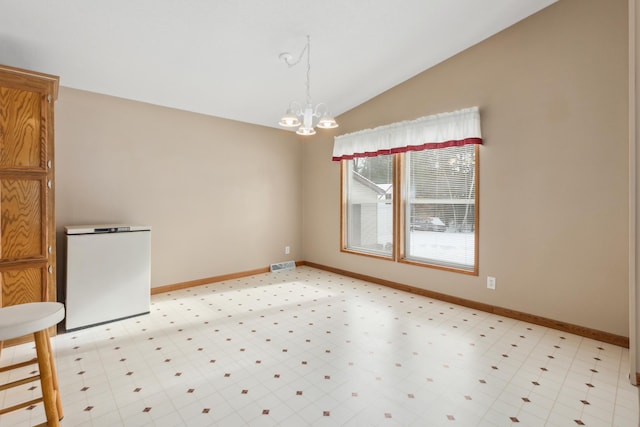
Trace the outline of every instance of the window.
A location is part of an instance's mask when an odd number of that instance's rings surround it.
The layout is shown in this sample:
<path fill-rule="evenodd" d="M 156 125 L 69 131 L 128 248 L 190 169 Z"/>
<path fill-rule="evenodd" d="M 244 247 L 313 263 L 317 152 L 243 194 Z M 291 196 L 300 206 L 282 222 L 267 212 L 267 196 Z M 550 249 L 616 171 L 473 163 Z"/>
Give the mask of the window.
<path fill-rule="evenodd" d="M 361 132 L 336 137 L 333 159 L 342 161 L 342 184 L 341 247 L 343 251 L 380 257 L 395 261 L 428 266 L 477 275 L 478 267 L 478 146 L 481 142 L 478 109 L 474 108 L 422 118 L 412 122 L 405 122 Z"/>
<path fill-rule="evenodd" d="M 393 156 L 389 155 L 376 156 L 378 157 L 357 158 L 347 161 L 344 182 L 345 187 L 344 191 L 347 195 L 345 206 L 343 230 L 346 231 L 344 247 L 350 250 L 388 257 L 392 257 L 393 238 Z"/>
<path fill-rule="evenodd" d="M 476 157 L 477 145 L 465 145 L 439 149 L 410 152 L 405 154 L 402 204 L 404 241 L 402 259 L 473 272 L 476 264 L 476 220 L 477 216 L 476 205 Z"/>

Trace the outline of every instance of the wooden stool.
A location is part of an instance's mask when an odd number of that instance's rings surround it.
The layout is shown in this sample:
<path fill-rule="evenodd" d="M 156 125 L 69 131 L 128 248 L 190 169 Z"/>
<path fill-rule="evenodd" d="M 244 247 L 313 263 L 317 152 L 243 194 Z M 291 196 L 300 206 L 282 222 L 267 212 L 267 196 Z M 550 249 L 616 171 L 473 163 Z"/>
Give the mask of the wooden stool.
<path fill-rule="evenodd" d="M 30 334 L 34 335 L 37 358 L 0 368 L 0 372 L 7 371 L 31 365 L 37 361 L 40 374 L 0 385 L 0 390 L 5 390 L 35 381 L 40 380 L 42 391 L 42 397 L 37 399 L 17 404 L 5 409 L 0 409 L 0 415 L 20 409 L 43 401 L 48 426 L 59 426 L 59 420 L 63 418 L 63 413 L 59 391 L 54 359 L 51 350 L 48 328 L 57 324 L 65 317 L 65 308 L 61 303 L 53 302 L 38 302 L 22 304 L 0 308 L 0 341 L 21 337 Z"/>

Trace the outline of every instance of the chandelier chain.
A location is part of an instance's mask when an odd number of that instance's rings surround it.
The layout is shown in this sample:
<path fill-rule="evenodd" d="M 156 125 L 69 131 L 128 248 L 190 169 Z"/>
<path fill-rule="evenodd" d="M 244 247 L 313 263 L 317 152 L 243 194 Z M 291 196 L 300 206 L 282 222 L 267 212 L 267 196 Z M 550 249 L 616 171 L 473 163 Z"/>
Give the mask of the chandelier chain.
<path fill-rule="evenodd" d="M 306 51 L 307 54 L 307 60 L 306 83 L 306 98 L 307 104 L 311 104 L 310 85 L 310 68 L 311 70 L 310 61 L 310 35 L 307 35 L 307 42 L 305 46 L 301 52 L 298 58 L 295 62 L 290 61 L 290 55 L 284 56 L 283 58 L 289 68 L 296 66 L 302 59 Z"/>
<path fill-rule="evenodd" d="M 310 37 L 311 36 L 307 35 L 307 44 L 306 48 L 307 52 L 307 67 L 306 88 L 306 100 L 308 105 L 311 105 L 310 76 L 311 65 L 310 64 Z"/>

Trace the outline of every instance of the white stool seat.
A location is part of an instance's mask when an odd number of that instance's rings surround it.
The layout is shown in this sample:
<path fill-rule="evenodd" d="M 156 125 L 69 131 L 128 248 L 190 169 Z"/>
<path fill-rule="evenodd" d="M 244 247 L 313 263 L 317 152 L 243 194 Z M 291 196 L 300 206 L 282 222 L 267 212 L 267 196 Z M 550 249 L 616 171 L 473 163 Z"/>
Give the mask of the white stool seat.
<path fill-rule="evenodd" d="M 46 329 L 59 323 L 65 317 L 65 310 L 63 304 L 56 302 L 36 302 L 4 307 L 0 309 L 0 341 L 2 341 L 27 335 Z"/>
<path fill-rule="evenodd" d="M 65 309 L 63 304 L 55 302 L 36 302 L 4 307 L 0 308 L 0 349 L 2 341 L 23 336 L 32 335 L 35 343 L 36 359 L 15 363 L 8 366 L 0 367 L 0 372 L 9 371 L 38 363 L 38 374 L 8 382 L 0 385 L 0 391 L 22 386 L 30 382 L 39 380 L 41 385 L 42 397 L 33 400 L 25 401 L 0 409 L 0 415 L 30 406 L 39 402 L 43 402 L 48 427 L 59 427 L 59 422 L 63 416 L 63 410 L 59 390 L 54 358 L 52 353 L 48 329 L 63 320 L 65 315 Z"/>

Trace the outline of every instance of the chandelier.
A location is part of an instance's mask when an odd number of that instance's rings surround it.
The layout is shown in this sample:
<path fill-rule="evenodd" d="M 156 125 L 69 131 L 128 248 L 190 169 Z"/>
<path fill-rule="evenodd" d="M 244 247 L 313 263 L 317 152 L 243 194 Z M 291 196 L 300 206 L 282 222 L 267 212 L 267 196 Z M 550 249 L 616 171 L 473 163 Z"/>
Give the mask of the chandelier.
<path fill-rule="evenodd" d="M 287 110 L 278 123 L 280 126 L 289 128 L 298 127 L 296 134 L 308 136 L 316 133 L 314 127 L 325 129 L 336 128 L 338 124 L 327 108 L 326 104 L 320 103 L 314 107 L 311 101 L 310 90 L 310 36 L 307 34 L 307 41 L 306 45 L 295 62 L 291 62 L 293 58 L 291 54 L 286 52 L 279 55 L 279 58 L 285 62 L 290 68 L 298 64 L 306 51 L 307 57 L 306 90 L 306 103 L 304 107 L 296 101 L 292 101 Z"/>

